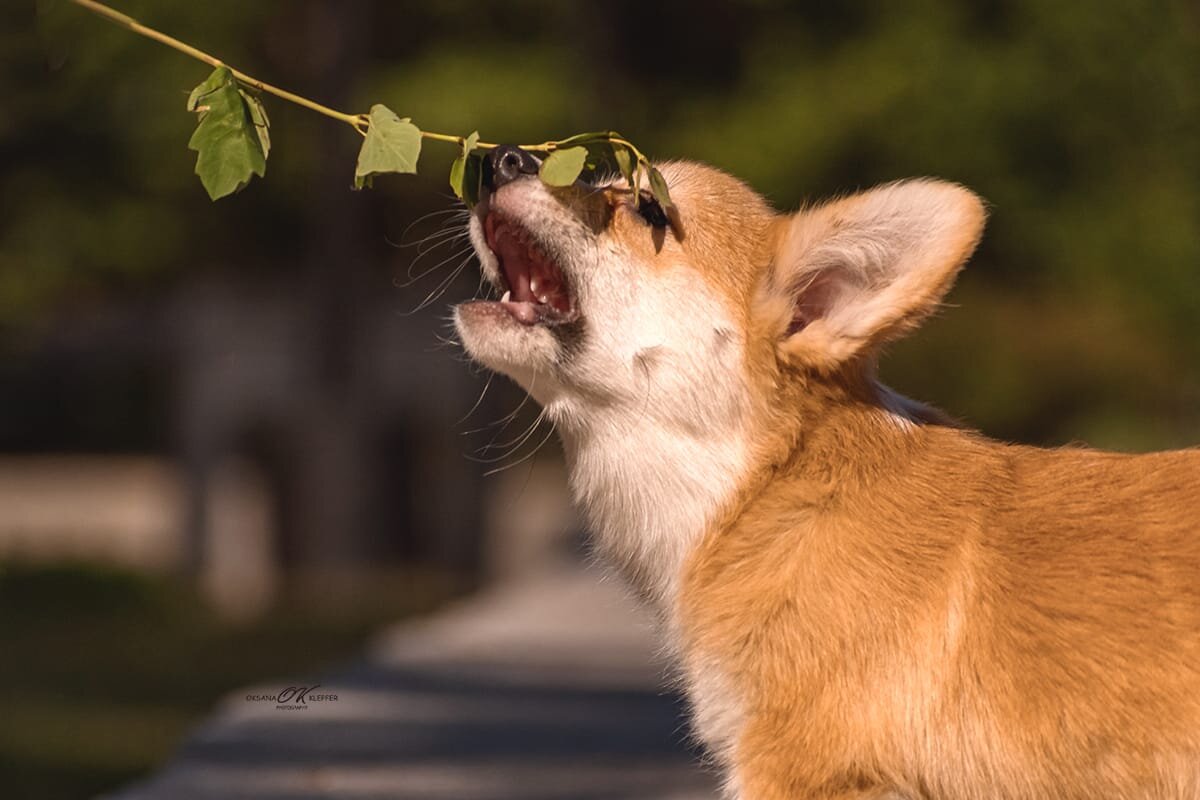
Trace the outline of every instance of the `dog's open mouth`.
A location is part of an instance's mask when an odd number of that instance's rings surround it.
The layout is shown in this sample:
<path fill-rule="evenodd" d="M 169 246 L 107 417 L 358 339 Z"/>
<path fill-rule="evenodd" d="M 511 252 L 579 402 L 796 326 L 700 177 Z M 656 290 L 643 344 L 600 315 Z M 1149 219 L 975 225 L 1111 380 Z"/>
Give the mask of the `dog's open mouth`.
<path fill-rule="evenodd" d="M 514 221 L 493 212 L 486 216 L 483 226 L 487 244 L 498 260 L 502 295 L 499 303 L 514 319 L 525 325 L 554 325 L 569 322 L 577 318 L 578 314 L 566 277 L 556 264 L 538 246 L 526 229 Z"/>

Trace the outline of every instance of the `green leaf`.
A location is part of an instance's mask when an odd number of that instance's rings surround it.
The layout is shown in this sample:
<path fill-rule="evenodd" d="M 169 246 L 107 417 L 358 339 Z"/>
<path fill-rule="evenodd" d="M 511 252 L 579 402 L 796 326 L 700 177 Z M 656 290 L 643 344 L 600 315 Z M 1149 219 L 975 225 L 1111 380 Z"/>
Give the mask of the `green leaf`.
<path fill-rule="evenodd" d="M 674 204 L 670 197 L 667 183 L 659 171 L 652 165 L 649 169 L 649 181 L 652 194 L 665 211 L 669 212 L 674 209 Z"/>
<path fill-rule="evenodd" d="M 480 138 L 477 130 L 464 139 L 461 153 L 452 163 L 449 178 L 449 182 L 457 197 L 464 199 L 463 182 L 466 162 Z"/>
<path fill-rule="evenodd" d="M 467 157 L 464 168 L 463 183 L 463 199 L 468 208 L 474 208 L 478 202 L 481 188 L 483 171 L 482 166 L 483 155 L 478 153 L 473 153 Z"/>
<path fill-rule="evenodd" d="M 242 89 L 238 89 L 248 110 L 257 135 L 264 158 L 268 158 L 271 146 L 269 132 L 270 122 L 263 104 L 259 96 Z"/>
<path fill-rule="evenodd" d="M 188 97 L 186 111 L 197 111 L 200 104 L 201 99 L 235 80 L 230 70 L 223 66 L 215 69 L 206 80 L 192 90 Z"/>
<path fill-rule="evenodd" d="M 466 160 L 465 156 L 459 155 L 452 163 L 450 168 L 448 182 L 457 197 L 463 199 L 463 180 Z"/>
<path fill-rule="evenodd" d="M 392 111 L 383 105 L 377 104 L 371 108 L 367 133 L 358 157 L 355 174 L 355 189 L 371 186 L 375 175 L 386 173 L 415 173 L 421 148 L 421 132 L 408 118 L 400 118 Z"/>
<path fill-rule="evenodd" d="M 199 123 L 187 146 L 198 153 L 195 171 L 211 199 L 215 200 L 240 190 L 256 175 L 261 177 L 265 174 L 266 156 L 249 107 L 232 74 L 226 67 L 219 67 L 189 97 L 188 106 L 199 113 Z"/>
<path fill-rule="evenodd" d="M 589 151 L 584 147 L 572 147 L 551 152 L 543 162 L 539 170 L 539 175 L 543 183 L 552 186 L 568 186 L 574 183 L 582 171 Z"/>
<path fill-rule="evenodd" d="M 613 168 L 616 164 L 616 151 L 619 147 L 606 140 L 590 142 L 584 145 L 588 152 L 588 156 L 585 162 L 585 168 L 589 170 L 598 170 L 604 168 Z"/>
<path fill-rule="evenodd" d="M 625 179 L 631 189 L 636 189 L 635 184 L 634 165 L 636 161 L 630 150 L 623 146 L 615 146 L 613 154 L 617 167 L 620 173 Z"/>

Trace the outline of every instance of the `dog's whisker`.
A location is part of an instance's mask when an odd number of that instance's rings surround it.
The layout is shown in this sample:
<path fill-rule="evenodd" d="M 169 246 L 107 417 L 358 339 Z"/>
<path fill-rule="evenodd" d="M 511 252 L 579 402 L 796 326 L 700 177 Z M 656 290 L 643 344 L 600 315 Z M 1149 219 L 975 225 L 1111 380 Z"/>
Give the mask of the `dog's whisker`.
<path fill-rule="evenodd" d="M 438 299 L 444 293 L 470 262 L 474 256 L 474 252 L 472 251 L 466 255 L 455 269 L 433 290 L 428 294 L 420 304 L 409 313 L 416 313 L 426 308 Z"/>
<path fill-rule="evenodd" d="M 408 280 L 395 284 L 399 288 L 407 288 L 411 286 L 455 260 L 465 256 L 468 261 L 473 255 L 473 249 L 469 248 L 461 248 L 452 252 L 434 265 L 425 269 L 416 275 L 410 275 Z M 424 307 L 425 300 L 423 303 L 418 309 Z M 425 299 L 429 301 L 429 295 Z"/>
<path fill-rule="evenodd" d="M 483 387 L 474 403 L 471 407 L 455 424 L 456 427 L 464 423 L 479 409 L 483 402 L 485 396 L 491 386 L 496 373 L 489 372 L 488 377 Z"/>
<path fill-rule="evenodd" d="M 546 416 L 546 412 L 543 408 L 529 426 L 517 437 L 512 440 L 501 445 L 494 445 L 490 443 L 476 451 L 481 454 L 491 449 L 505 448 L 506 452 L 498 456 L 486 458 L 474 458 L 480 463 L 495 463 L 511 457 L 534 433 Z"/>
<path fill-rule="evenodd" d="M 485 477 L 490 476 L 511 468 L 518 466 L 525 461 L 533 458 L 545 445 L 555 433 L 554 427 L 551 426 L 545 437 L 539 443 L 532 452 L 511 464 L 505 465 L 489 470 L 484 473 Z"/>
<path fill-rule="evenodd" d="M 424 238 L 415 242 L 406 242 L 405 240 L 416 227 L 429 220 L 444 217 L 448 217 L 439 224 L 439 228 L 470 218 L 470 212 L 465 209 L 443 209 L 430 212 L 419 217 L 407 225 L 402 232 L 398 241 L 393 245 L 398 248 L 408 248 L 420 243 Z"/>

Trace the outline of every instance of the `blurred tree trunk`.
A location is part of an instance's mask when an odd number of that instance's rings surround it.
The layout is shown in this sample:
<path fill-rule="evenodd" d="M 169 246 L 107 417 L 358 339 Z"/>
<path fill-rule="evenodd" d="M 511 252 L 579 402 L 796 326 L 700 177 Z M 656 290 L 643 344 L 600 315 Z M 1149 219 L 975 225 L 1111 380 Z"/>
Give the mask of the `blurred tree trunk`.
<path fill-rule="evenodd" d="M 296 528 L 283 553 L 285 560 L 304 566 L 343 566 L 370 560 L 370 527 L 364 518 L 367 459 L 364 452 L 364 432 L 355 408 L 361 406 L 356 368 L 360 329 L 357 322 L 368 299 L 368 254 L 361 213 L 348 196 L 347 163 L 353 163 L 357 140 L 341 126 L 324 124 L 314 127 L 318 139 L 319 167 L 305 206 L 308 213 L 306 258 L 303 264 L 313 336 L 311 353 L 312 397 L 303 399 L 301 428 L 303 463 L 299 465 L 296 492 Z M 300 42 L 304 42 L 305 60 L 294 65 L 305 72 L 297 83 L 312 87 L 312 94 L 339 108 L 348 105 L 350 89 L 363 64 L 361 42 L 365 41 L 368 4 L 318 0 L 298 4 Z"/>

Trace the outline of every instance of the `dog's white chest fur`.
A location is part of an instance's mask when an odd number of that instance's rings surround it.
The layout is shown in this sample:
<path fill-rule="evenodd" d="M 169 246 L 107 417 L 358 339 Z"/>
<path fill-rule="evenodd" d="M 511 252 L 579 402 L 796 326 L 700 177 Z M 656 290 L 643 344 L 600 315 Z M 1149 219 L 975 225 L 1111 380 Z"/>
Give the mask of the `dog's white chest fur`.
<path fill-rule="evenodd" d="M 693 434 L 667 432 L 654 421 L 639 422 L 626 416 L 609 419 L 603 413 L 591 415 L 587 425 L 563 433 L 570 464 L 572 494 L 592 532 L 600 554 L 619 569 L 671 624 L 679 581 L 687 558 L 712 523 L 713 517 L 734 493 L 747 462 L 743 439 L 733 435 L 706 440 Z"/>
<path fill-rule="evenodd" d="M 657 612 L 664 635 L 664 650 L 671 659 L 680 659 L 677 606 L 680 583 L 688 558 L 712 524 L 714 515 L 732 498 L 748 465 L 744 438 L 736 435 L 708 438 L 669 432 L 655 422 L 605 420 L 602 414 L 586 429 L 563 435 L 570 463 L 572 493 L 590 528 L 601 556 L 619 569 Z M 717 665 L 680 664 L 697 734 L 716 757 L 725 759 L 743 721 L 742 703 Z"/>

